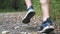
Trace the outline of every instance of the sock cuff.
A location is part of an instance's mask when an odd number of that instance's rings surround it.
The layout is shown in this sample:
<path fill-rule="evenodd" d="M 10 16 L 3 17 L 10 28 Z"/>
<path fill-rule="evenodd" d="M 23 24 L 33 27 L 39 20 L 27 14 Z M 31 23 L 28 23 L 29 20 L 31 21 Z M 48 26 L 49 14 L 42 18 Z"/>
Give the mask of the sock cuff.
<path fill-rule="evenodd" d="M 30 6 L 26 11 L 31 10 L 29 9 L 33 9 L 33 6 Z"/>

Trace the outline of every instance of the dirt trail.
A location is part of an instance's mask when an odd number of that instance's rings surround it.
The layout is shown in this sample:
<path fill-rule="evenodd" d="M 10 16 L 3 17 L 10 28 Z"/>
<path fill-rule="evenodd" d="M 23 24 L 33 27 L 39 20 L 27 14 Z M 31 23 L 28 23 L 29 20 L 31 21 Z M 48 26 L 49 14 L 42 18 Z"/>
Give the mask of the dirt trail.
<path fill-rule="evenodd" d="M 18 13 L 0 13 L 0 33 L 3 31 L 9 31 L 10 33 L 8 34 L 27 34 L 29 32 L 31 34 L 37 34 L 37 31 L 41 22 L 42 22 L 42 18 L 41 20 L 42 17 L 38 16 L 34 16 L 31 20 L 29 24 L 24 24 L 22 23 L 22 19 L 25 14 L 25 12 L 22 12 Z M 57 34 L 57 31 L 56 32 Z M 59 34 L 59 33 L 58 32 L 58 34 Z"/>

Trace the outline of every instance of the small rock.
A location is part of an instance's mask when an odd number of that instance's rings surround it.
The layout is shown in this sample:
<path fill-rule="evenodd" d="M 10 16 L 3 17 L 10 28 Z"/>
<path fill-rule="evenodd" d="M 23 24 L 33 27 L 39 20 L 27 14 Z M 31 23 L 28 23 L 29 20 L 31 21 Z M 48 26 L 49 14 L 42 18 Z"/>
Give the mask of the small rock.
<path fill-rule="evenodd" d="M 21 34 L 31 34 L 28 32 L 21 32 Z"/>
<path fill-rule="evenodd" d="M 19 27 L 20 26 L 16 26 L 15 28 L 14 26 L 14 29 L 18 29 Z"/>
<path fill-rule="evenodd" d="M 9 31 L 2 31 L 2 34 L 9 34 Z"/>
<path fill-rule="evenodd" d="M 25 33 L 23 32 L 21 32 L 21 34 Z"/>

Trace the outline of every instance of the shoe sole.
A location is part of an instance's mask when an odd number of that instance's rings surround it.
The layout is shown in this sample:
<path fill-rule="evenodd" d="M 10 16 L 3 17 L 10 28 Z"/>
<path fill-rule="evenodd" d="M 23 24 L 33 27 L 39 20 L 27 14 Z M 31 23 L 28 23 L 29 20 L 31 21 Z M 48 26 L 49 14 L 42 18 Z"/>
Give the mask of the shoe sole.
<path fill-rule="evenodd" d="M 23 23 L 27 24 L 28 23 L 29 23 L 31 18 L 35 15 L 35 12 L 29 12 L 25 18 L 23 19 Z"/>
<path fill-rule="evenodd" d="M 53 31 L 55 29 L 51 28 L 48 28 L 50 29 L 46 29 L 45 32 L 42 33 L 49 33 Z"/>
<path fill-rule="evenodd" d="M 52 26 L 48 26 L 46 27 L 41 31 L 38 32 L 42 33 L 49 33 L 53 31 L 54 29 L 54 27 Z"/>

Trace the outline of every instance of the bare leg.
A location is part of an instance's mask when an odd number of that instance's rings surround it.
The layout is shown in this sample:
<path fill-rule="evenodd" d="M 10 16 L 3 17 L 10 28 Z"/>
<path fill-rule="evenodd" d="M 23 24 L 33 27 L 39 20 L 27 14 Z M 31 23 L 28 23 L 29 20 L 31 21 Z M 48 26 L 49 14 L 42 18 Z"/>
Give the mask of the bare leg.
<path fill-rule="evenodd" d="M 40 0 L 41 4 L 41 6 L 43 13 L 43 21 L 41 26 L 40 27 L 39 32 L 49 33 L 53 31 L 54 29 L 54 27 L 50 18 L 49 17 L 49 0 Z"/>
<path fill-rule="evenodd" d="M 48 20 L 46 19 L 49 18 L 49 0 L 40 0 L 41 6 L 43 13 L 43 21 L 44 21 Z"/>
<path fill-rule="evenodd" d="M 31 0 L 25 0 L 27 7 L 28 8 L 32 5 Z"/>

